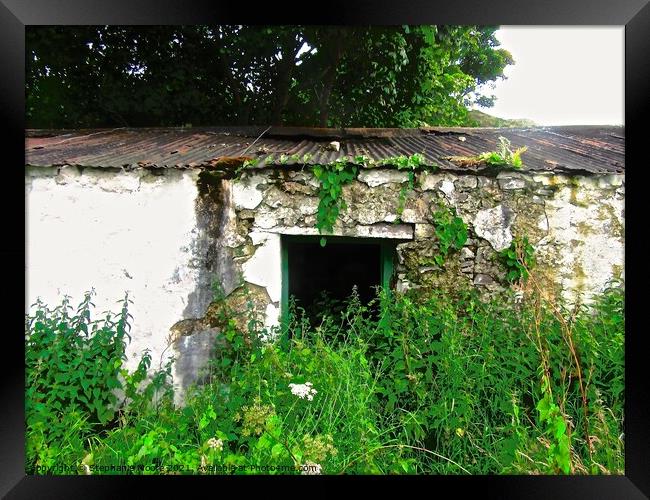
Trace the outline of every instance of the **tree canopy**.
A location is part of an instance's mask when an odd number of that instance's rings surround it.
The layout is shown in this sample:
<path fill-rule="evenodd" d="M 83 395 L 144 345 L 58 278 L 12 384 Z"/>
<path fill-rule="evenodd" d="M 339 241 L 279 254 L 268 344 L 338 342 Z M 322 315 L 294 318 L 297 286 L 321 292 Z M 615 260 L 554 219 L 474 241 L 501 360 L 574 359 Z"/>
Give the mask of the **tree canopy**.
<path fill-rule="evenodd" d="M 514 62 L 509 52 L 500 47 L 493 26 L 460 26 L 342 27 L 304 26 L 85 26 L 81 27 L 28 27 L 26 36 L 27 78 L 27 122 L 29 128 L 63 128 L 139 126 L 265 125 L 352 127 L 402 127 L 466 124 L 468 106 L 476 103 L 488 108 L 495 98 L 485 93 L 497 78 L 503 78 L 504 67 Z"/>

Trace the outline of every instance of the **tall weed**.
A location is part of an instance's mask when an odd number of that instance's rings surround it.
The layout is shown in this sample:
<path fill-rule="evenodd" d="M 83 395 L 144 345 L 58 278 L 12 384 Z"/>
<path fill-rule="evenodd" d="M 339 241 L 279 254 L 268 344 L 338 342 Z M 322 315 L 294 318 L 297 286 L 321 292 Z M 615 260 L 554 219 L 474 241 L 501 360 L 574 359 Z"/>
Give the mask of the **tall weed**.
<path fill-rule="evenodd" d="M 541 297 L 533 273 L 522 296 L 510 292 L 486 301 L 473 289 L 451 296 L 440 292 L 399 294 L 380 289 L 371 304 L 363 304 L 354 292 L 343 310 L 311 318 L 293 304 L 281 337 L 268 343 L 258 341 L 270 335 L 252 315 L 245 331 L 240 330 L 227 308 L 220 309 L 222 333 L 204 383 L 189 390 L 184 408 L 174 406 L 170 391 L 170 369 L 150 375 L 147 354 L 133 374 L 120 368 L 128 333 L 128 297 L 120 315 L 97 322 L 90 321 L 90 295 L 73 315 L 67 302 L 51 311 L 41 303 L 26 323 L 28 462 L 32 467 L 70 459 L 83 471 L 98 473 L 310 473 L 340 474 L 431 473 L 458 474 L 523 473 L 623 473 L 624 296 L 622 286 L 615 284 L 589 305 L 570 308 Z M 126 397 L 117 401 L 113 395 L 119 388 Z M 118 464 L 122 469 L 99 468 Z"/>

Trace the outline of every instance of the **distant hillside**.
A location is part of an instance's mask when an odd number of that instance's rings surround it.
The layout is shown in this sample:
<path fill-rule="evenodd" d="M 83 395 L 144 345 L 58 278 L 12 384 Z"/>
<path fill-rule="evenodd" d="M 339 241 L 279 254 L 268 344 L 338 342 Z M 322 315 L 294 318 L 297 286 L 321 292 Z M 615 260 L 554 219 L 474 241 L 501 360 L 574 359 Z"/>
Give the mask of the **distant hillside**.
<path fill-rule="evenodd" d="M 477 110 L 469 110 L 466 126 L 473 127 L 532 127 L 536 125 L 532 120 L 526 119 L 507 119 L 499 118 Z"/>

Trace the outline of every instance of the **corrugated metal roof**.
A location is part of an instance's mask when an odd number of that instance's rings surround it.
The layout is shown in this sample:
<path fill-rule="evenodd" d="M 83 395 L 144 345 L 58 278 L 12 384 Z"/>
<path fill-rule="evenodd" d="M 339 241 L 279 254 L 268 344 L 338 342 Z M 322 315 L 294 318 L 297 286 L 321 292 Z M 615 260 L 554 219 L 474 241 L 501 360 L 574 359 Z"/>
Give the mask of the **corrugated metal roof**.
<path fill-rule="evenodd" d="M 26 136 L 26 164 L 36 166 L 74 165 L 88 167 L 112 167 L 133 168 L 139 166 L 166 168 L 188 168 L 214 165 L 225 158 L 244 156 L 263 159 L 271 155 L 275 158 L 269 164 L 279 164 L 280 155 L 286 155 L 281 164 L 289 165 L 326 163 L 346 156 L 364 155 L 374 160 L 402 155 L 423 154 L 426 165 L 435 165 L 448 170 L 469 170 L 448 157 L 471 156 L 498 149 L 500 135 L 510 140 L 513 149 L 525 146 L 529 149 L 522 155 L 523 170 L 586 173 L 615 173 L 624 171 L 624 127 L 566 126 L 561 127 L 509 128 L 431 128 L 409 129 L 331 129 L 276 127 L 268 129 L 261 127 L 163 128 L 80 130 L 28 130 Z M 327 147 L 331 141 L 340 141 L 340 151 L 334 151 Z M 482 164 L 474 170 L 487 168 Z"/>

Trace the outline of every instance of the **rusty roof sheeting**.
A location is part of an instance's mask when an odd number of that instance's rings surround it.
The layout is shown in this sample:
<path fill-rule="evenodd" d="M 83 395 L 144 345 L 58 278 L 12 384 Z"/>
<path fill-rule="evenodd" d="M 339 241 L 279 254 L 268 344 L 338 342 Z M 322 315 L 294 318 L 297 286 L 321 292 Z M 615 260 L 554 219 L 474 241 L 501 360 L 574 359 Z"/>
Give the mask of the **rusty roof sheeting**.
<path fill-rule="evenodd" d="M 188 168 L 206 166 L 222 158 L 247 156 L 263 158 L 273 155 L 275 165 L 282 154 L 286 156 L 283 163 L 288 165 L 325 163 L 347 156 L 365 155 L 375 161 L 401 155 L 424 154 L 426 165 L 436 165 L 445 170 L 469 170 L 445 158 L 453 156 L 472 156 L 497 149 L 500 135 L 510 140 L 513 148 L 525 146 L 529 149 L 522 155 L 523 170 L 574 173 L 624 173 L 624 127 L 565 126 L 560 127 L 510 128 L 445 128 L 395 129 L 330 129 L 279 127 L 267 129 L 259 127 L 164 128 L 81 130 L 28 130 L 26 136 L 26 165 L 38 166 L 74 165 L 88 167 L 133 168 L 139 166 L 166 168 Z M 328 150 L 327 145 L 335 140 L 340 142 L 340 151 Z M 310 157 L 303 162 L 306 153 Z"/>

